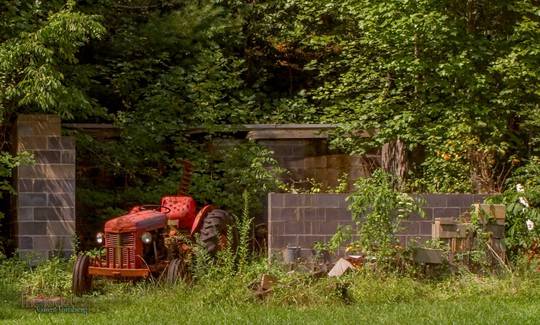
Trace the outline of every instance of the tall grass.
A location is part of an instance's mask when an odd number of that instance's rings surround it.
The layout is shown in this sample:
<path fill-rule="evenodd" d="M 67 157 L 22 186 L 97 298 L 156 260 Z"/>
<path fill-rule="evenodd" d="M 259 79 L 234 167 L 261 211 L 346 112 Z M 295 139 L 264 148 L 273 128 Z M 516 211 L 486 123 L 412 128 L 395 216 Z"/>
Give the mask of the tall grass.
<path fill-rule="evenodd" d="M 135 284 L 110 281 L 99 281 L 93 295 L 74 300 L 76 305 L 89 307 L 89 316 L 61 314 L 36 316 L 42 321 L 68 323 L 93 321 L 97 323 L 115 322 L 120 323 L 146 322 L 215 324 L 220 323 L 276 323 L 293 322 L 330 323 L 334 321 L 381 323 L 440 323 L 487 322 L 499 319 L 523 322 L 532 322 L 540 316 L 540 311 L 535 307 L 540 301 L 540 276 L 534 271 L 513 276 L 485 277 L 467 273 L 438 280 L 425 280 L 402 276 L 361 271 L 347 274 L 339 278 L 316 278 L 308 274 L 299 272 L 288 272 L 276 265 L 269 265 L 265 259 L 251 259 L 245 266 L 245 272 L 227 276 L 211 273 L 190 285 L 182 283 L 172 286 L 143 280 Z M 70 296 L 65 284 L 70 282 L 70 262 L 55 259 L 33 268 L 18 260 L 7 259 L 0 262 L 0 318 L 21 321 L 25 323 L 33 321 L 36 315 L 35 311 L 22 309 L 17 300 L 22 289 L 34 286 L 33 293 L 61 294 Z M 265 298 L 259 299 L 250 288 L 250 284 L 258 280 L 263 272 L 276 275 L 279 281 Z"/>

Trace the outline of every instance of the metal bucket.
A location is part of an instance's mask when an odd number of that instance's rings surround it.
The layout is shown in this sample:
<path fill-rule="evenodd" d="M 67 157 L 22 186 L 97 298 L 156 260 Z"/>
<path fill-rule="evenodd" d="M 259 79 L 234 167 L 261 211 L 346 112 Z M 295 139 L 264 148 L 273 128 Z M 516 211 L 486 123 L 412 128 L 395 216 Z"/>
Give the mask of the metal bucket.
<path fill-rule="evenodd" d="M 283 255 L 284 263 L 288 264 L 292 264 L 297 262 L 301 255 L 301 247 L 293 246 L 288 246 L 287 248 L 283 250 Z"/>

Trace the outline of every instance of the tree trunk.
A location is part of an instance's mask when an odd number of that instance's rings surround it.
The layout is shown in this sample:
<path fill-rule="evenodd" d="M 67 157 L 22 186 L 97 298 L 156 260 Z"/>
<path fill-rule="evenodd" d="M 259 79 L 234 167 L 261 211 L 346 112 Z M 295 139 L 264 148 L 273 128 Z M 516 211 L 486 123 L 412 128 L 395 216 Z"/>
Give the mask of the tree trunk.
<path fill-rule="evenodd" d="M 397 139 L 397 140 L 391 142 L 383 145 L 381 155 L 381 164 L 383 169 L 387 172 L 395 176 L 397 180 L 397 184 L 398 188 L 402 187 L 404 183 L 408 169 L 407 153 L 406 150 L 405 145 L 402 140 Z"/>

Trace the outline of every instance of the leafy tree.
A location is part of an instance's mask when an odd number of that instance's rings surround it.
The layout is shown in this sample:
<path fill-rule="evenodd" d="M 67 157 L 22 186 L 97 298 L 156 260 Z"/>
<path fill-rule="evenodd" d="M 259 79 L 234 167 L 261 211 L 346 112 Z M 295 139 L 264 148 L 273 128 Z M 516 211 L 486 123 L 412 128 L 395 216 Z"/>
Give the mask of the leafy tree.
<path fill-rule="evenodd" d="M 308 94 L 298 102 L 307 103 L 320 121 L 343 123 L 343 127 L 333 144 L 350 152 L 359 153 L 389 144 L 390 155 L 399 161 L 410 161 L 412 166 L 388 165 L 398 167 L 394 172 L 403 179 L 409 176 L 408 189 L 434 191 L 488 191 L 499 190 L 510 168 L 532 152 L 527 140 L 537 129 L 536 111 L 538 103 L 537 82 L 538 4 L 527 1 L 404 1 L 400 0 L 380 2 L 353 0 L 334 3 L 319 1 L 291 1 L 265 2 L 260 6 L 270 11 L 269 15 L 285 21 L 274 25 L 271 33 L 280 32 L 274 38 L 276 44 L 299 57 L 311 58 L 302 68 L 315 74 L 303 93 Z M 357 130 L 373 130 L 371 137 L 359 137 Z"/>
<path fill-rule="evenodd" d="M 92 38 L 100 38 L 106 32 L 96 16 L 88 16 L 76 11 L 73 0 L 61 6 L 55 1 L 47 5 L 36 2 L 3 1 L 7 8 L 0 12 L 2 36 L 0 47 L 0 111 L 3 122 L 17 112 L 38 110 L 57 113 L 66 118 L 72 117 L 76 114 L 89 115 L 92 111 L 91 100 L 84 94 L 81 79 L 85 77 L 74 69 L 78 62 L 77 54 L 80 48 Z"/>
<path fill-rule="evenodd" d="M 242 192 L 247 191 L 252 199 L 251 213 L 260 213 L 262 196 L 280 184 L 277 178 L 279 171 L 269 152 L 251 143 L 241 144 L 220 134 L 224 130 L 235 131 L 238 125 L 256 120 L 261 113 L 257 108 L 260 104 L 257 87 L 251 87 L 245 79 L 246 65 L 241 55 L 244 39 L 240 7 L 211 1 L 156 1 L 154 6 L 121 5 L 112 1 L 102 1 L 85 7 L 85 12 L 103 15 L 109 32 L 109 38 L 86 49 L 85 59 L 92 63 L 97 73 L 89 93 L 102 105 L 109 107 L 109 119 L 122 130 L 119 139 L 103 143 L 84 136 L 79 138 L 78 155 L 82 166 L 92 165 L 112 176 L 113 181 L 104 183 L 97 177 L 81 177 L 78 183 L 78 200 L 83 208 L 80 216 L 96 226 L 106 218 L 119 214 L 131 205 L 158 201 L 162 195 L 176 192 L 182 169 L 178 159 L 189 159 L 194 165 L 193 183 L 189 192 L 200 203 L 212 203 L 239 215 L 242 210 Z M 191 134 L 197 127 L 207 133 Z"/>
<path fill-rule="evenodd" d="M 97 17 L 82 14 L 75 10 L 75 1 L 70 1 L 65 4 L 59 1 L 49 1 L 44 4 L 40 1 L 14 1 L 2 0 L 0 4 L 0 199 L 7 194 L 15 194 L 10 183 L 13 169 L 22 164 L 32 163 L 31 156 L 25 153 L 14 156 L 9 153 L 9 131 L 17 113 L 39 111 L 56 113 L 65 118 L 95 114 L 93 102 L 84 92 L 84 86 L 87 81 L 81 66 L 77 66 L 79 49 L 93 38 L 99 38 L 106 32 Z M 0 250 L 4 243 L 0 237 Z M 0 220 L 4 216 L 0 211 Z"/>

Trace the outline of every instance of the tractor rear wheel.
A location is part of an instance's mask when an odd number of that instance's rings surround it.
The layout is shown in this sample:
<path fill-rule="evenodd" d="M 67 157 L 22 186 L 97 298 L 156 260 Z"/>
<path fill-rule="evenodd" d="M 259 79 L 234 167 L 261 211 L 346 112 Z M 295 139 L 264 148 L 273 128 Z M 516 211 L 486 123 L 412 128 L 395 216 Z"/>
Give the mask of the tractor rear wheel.
<path fill-rule="evenodd" d="M 200 238 L 204 245 L 207 251 L 211 255 L 215 255 L 219 250 L 223 249 L 227 245 L 231 245 L 235 248 L 237 240 L 236 230 L 233 226 L 233 219 L 226 211 L 218 209 L 214 209 L 204 218 L 200 233 Z M 233 238 L 227 238 L 229 225 L 231 228 Z"/>
<path fill-rule="evenodd" d="M 170 261 L 169 265 L 167 266 L 166 275 L 166 282 L 169 284 L 174 284 L 180 280 L 184 281 L 189 282 L 190 276 L 187 264 L 183 258 L 177 258 Z"/>
<path fill-rule="evenodd" d="M 86 255 L 79 255 L 75 263 L 73 271 L 72 282 L 72 291 L 76 296 L 80 296 L 90 291 L 92 286 L 92 277 L 88 274 L 88 270 L 90 265 L 90 257 Z"/>

